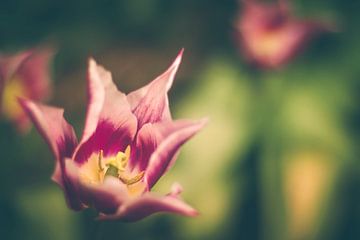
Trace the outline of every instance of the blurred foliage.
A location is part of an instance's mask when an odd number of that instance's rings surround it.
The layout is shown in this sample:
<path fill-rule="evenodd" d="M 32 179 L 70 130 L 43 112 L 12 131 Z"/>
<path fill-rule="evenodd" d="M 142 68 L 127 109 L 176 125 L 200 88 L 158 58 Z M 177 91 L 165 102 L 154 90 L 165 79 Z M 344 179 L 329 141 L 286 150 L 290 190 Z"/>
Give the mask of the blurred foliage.
<path fill-rule="evenodd" d="M 2 239 L 250 239 L 311 239 L 360 239 L 360 166 L 359 162 L 360 126 L 359 92 L 360 84 L 359 1 L 341 0 L 317 1 L 304 0 L 294 1 L 294 8 L 300 16 L 330 18 L 337 22 L 340 32 L 321 36 L 310 44 L 300 56 L 285 68 L 274 72 L 256 70 L 246 65 L 236 49 L 232 23 L 238 10 L 238 1 L 197 0 L 171 1 L 162 0 L 88 1 L 3 0 L 0 4 L 0 50 L 13 51 L 43 44 L 55 46 L 58 50 L 54 65 L 55 95 L 51 103 L 66 108 L 66 115 L 78 133 L 82 130 L 85 108 L 85 78 L 86 58 L 92 55 L 112 71 L 119 88 L 127 92 L 150 81 L 165 69 L 180 48 L 185 47 L 183 63 L 170 94 L 172 110 L 175 118 L 193 118 L 209 116 L 211 121 L 208 127 L 184 148 L 176 165 L 155 187 L 156 191 L 167 193 L 172 182 L 178 181 L 185 187 L 183 198 L 200 210 L 202 216 L 192 219 L 169 215 L 157 215 L 136 223 L 94 221 L 96 214 L 90 210 L 79 213 L 71 212 L 66 206 L 60 189 L 49 181 L 53 166 L 51 153 L 34 129 L 28 136 L 19 136 L 8 122 L 2 120 L 0 127 L 0 141 L 2 168 L 0 176 L 0 235 Z"/>

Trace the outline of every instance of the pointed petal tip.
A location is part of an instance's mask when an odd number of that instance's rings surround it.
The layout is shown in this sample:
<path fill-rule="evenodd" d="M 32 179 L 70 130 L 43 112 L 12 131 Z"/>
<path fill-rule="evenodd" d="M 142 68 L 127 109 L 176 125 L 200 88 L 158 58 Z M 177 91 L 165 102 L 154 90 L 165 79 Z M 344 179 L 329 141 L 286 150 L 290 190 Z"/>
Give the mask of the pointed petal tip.
<path fill-rule="evenodd" d="M 178 213 L 178 214 L 189 217 L 196 217 L 200 215 L 200 212 L 191 206 L 187 204 L 184 201 L 183 203 L 187 206 L 180 211 L 176 213 Z M 178 198 L 175 199 L 178 201 L 183 201 Z"/>
<path fill-rule="evenodd" d="M 28 99 L 21 97 L 16 97 L 19 104 L 23 110 L 24 110 L 27 114 L 28 112 L 32 105 L 33 107 L 35 104 L 35 102 L 29 99 Z"/>
<path fill-rule="evenodd" d="M 179 52 L 172 65 L 173 66 L 177 66 L 175 67 L 179 66 L 182 60 L 182 57 L 184 52 L 184 48 L 182 48 Z"/>
<path fill-rule="evenodd" d="M 200 125 L 205 126 L 209 123 L 210 120 L 209 117 L 206 117 L 199 119 L 198 122 Z"/>
<path fill-rule="evenodd" d="M 93 67 L 97 65 L 97 63 L 93 57 L 89 57 L 88 60 L 88 65 L 90 67 L 88 68 Z"/>
<path fill-rule="evenodd" d="M 96 74 L 96 70 L 98 65 L 94 58 L 93 57 L 89 57 L 88 59 L 88 63 L 87 74 L 88 74 L 87 78 L 89 78 L 91 75 Z"/>
<path fill-rule="evenodd" d="M 21 97 L 16 97 L 17 100 L 20 105 L 25 105 L 27 100 L 25 98 Z"/>
<path fill-rule="evenodd" d="M 200 213 L 198 210 L 194 209 L 191 210 L 186 213 L 188 215 L 186 216 L 193 217 L 197 217 L 201 214 Z"/>
<path fill-rule="evenodd" d="M 194 133 L 196 133 L 200 131 L 208 124 L 209 120 L 208 118 L 201 118 L 203 119 L 193 120 L 191 124 L 187 127 L 190 131 L 194 131 Z M 190 130 L 191 129 L 193 130 Z"/>
<path fill-rule="evenodd" d="M 103 65 L 99 64 L 98 63 L 93 57 L 89 57 L 88 60 L 88 73 L 89 75 L 93 74 L 97 74 L 98 75 L 101 77 L 103 77 L 103 75 L 110 75 L 111 77 L 111 72 L 108 71 Z"/>
<path fill-rule="evenodd" d="M 183 191 L 183 187 L 177 182 L 176 182 L 172 184 L 171 189 L 171 195 L 180 195 Z"/>
<path fill-rule="evenodd" d="M 207 117 L 205 117 L 198 120 L 194 120 L 193 125 L 194 123 L 194 127 L 195 125 L 199 130 L 206 126 L 209 122 L 209 118 Z"/>
<path fill-rule="evenodd" d="M 106 71 L 107 71 L 103 66 L 96 61 L 93 57 L 89 57 L 88 60 L 88 70 L 90 71 L 94 69 L 95 70 L 100 71 L 98 70 L 103 71 L 101 70 Z"/>

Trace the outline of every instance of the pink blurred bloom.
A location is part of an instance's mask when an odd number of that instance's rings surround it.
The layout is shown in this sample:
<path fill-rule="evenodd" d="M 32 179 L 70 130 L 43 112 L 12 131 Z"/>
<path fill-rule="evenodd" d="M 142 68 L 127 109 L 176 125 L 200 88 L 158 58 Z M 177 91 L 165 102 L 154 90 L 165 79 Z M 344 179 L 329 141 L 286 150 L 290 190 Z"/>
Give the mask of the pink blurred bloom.
<path fill-rule="evenodd" d="M 259 0 L 243 0 L 243 9 L 236 23 L 237 36 L 239 44 L 248 61 L 264 68 L 277 68 L 289 62 L 304 46 L 315 34 L 327 30 L 331 30 L 332 26 L 315 21 L 309 21 L 296 18 L 293 14 L 290 8 L 287 0 L 280 0 L 276 3 L 268 4 L 270 3 L 259 2 Z"/>
<path fill-rule="evenodd" d="M 132 221 L 138 220 L 157 212 L 170 212 L 190 216 L 197 216 L 197 211 L 182 201 L 178 196 L 183 189 L 176 183 L 168 195 L 158 196 L 150 190 L 163 174 L 165 174 L 174 163 L 179 149 L 186 141 L 197 133 L 206 124 L 206 120 L 193 121 L 187 120 L 172 120 L 170 113 L 167 93 L 171 86 L 180 63 L 182 55 L 182 50 L 172 65 L 161 75 L 147 85 L 126 95 L 118 90 L 112 80 L 111 73 L 100 66 L 91 58 L 89 62 L 88 75 L 88 104 L 85 125 L 82 137 L 79 144 L 72 127 L 63 119 L 63 109 L 38 104 L 29 100 L 20 100 L 21 104 L 51 148 L 56 158 L 56 167 L 52 179 L 61 186 L 64 191 L 69 207 L 74 210 L 80 210 L 93 206 L 99 213 L 99 219 L 120 219 Z"/>
<path fill-rule="evenodd" d="M 29 119 L 18 103 L 17 97 L 21 97 L 41 101 L 49 97 L 51 90 L 51 83 L 49 73 L 49 62 L 53 52 L 47 49 L 38 49 L 19 53 L 15 55 L 0 55 L 0 114 L 9 120 L 14 122 L 20 132 L 26 132 L 30 125 Z"/>

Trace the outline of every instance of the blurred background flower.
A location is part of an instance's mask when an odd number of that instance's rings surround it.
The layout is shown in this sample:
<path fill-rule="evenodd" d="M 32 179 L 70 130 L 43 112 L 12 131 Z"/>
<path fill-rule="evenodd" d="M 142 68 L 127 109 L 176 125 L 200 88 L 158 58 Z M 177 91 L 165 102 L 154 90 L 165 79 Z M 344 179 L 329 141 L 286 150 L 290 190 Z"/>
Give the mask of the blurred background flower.
<path fill-rule="evenodd" d="M 239 18 L 235 23 L 237 39 L 239 47 L 250 63 L 266 68 L 278 68 L 290 61 L 308 42 L 313 36 L 326 30 L 330 30 L 331 26 L 320 21 L 316 21 L 304 20 L 296 17 L 292 11 L 291 1 L 285 0 L 280 0 L 271 3 L 259 0 L 242 0 L 243 9 L 239 14 Z"/>
<path fill-rule="evenodd" d="M 3 171 L 0 175 L 0 234 L 5 239 L 104 239 L 117 237 L 123 239 L 318 239 L 360 239 L 360 166 L 359 162 L 360 126 L 359 94 L 360 84 L 359 57 L 360 17 L 358 13 L 360 2 L 347 0 L 311 1 L 291 1 L 293 15 L 300 19 L 329 19 L 341 25 L 341 32 L 334 34 L 323 34 L 309 43 L 304 51 L 280 70 L 274 72 L 251 68 L 239 55 L 233 37 L 235 20 L 245 8 L 235 0 L 219 1 L 214 0 L 182 1 L 151 0 L 107 1 L 58 1 L 54 3 L 40 0 L 14 0 L 0 2 L 1 51 L 13 52 L 42 43 L 50 43 L 58 47 L 59 51 L 55 59 L 54 73 L 56 92 L 50 104 L 66 108 L 65 117 L 70 120 L 79 135 L 85 115 L 85 83 L 86 59 L 92 55 L 112 72 L 117 85 L 126 92 L 136 89 L 158 75 L 181 47 L 185 48 L 184 59 L 169 97 L 174 118 L 210 116 L 210 123 L 205 130 L 185 145 L 174 168 L 155 187 L 155 191 L 166 193 L 174 179 L 186 188 L 183 197 L 201 212 L 197 218 L 157 215 L 133 224 L 118 222 L 100 224 L 92 219 L 97 215 L 90 210 L 77 215 L 68 210 L 63 200 L 61 190 L 49 181 L 52 170 L 51 155 L 35 131 L 24 137 L 17 136 L 6 120 L 0 123 L 0 143 Z"/>
<path fill-rule="evenodd" d="M 45 101 L 50 96 L 52 83 L 51 84 L 50 71 L 50 61 L 53 54 L 50 49 L 34 49 L 11 55 L 0 55 L 0 108 L 3 116 L 14 123 L 19 131 L 24 133 L 29 129 L 30 125 L 29 120 L 18 104 L 17 98 L 20 97 L 37 101 Z"/>

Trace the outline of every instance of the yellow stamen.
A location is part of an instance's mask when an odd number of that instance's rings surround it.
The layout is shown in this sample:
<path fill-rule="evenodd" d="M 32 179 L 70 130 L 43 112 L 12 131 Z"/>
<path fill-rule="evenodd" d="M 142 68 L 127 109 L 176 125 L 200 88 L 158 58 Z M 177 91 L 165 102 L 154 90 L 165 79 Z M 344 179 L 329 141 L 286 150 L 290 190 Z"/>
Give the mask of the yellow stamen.
<path fill-rule="evenodd" d="M 98 162 L 99 168 L 99 172 L 105 171 L 104 170 L 104 169 L 102 165 L 103 154 L 103 150 L 100 150 L 99 155 Z"/>
<path fill-rule="evenodd" d="M 135 174 L 128 169 L 128 164 L 130 156 L 130 146 L 128 146 L 124 152 L 119 152 L 114 156 L 108 157 L 104 157 L 104 151 L 101 149 L 98 153 L 91 156 L 87 163 L 83 165 L 80 173 L 82 181 L 92 184 L 101 184 L 107 176 L 117 177 L 122 183 L 126 185 L 129 192 L 129 194 L 136 196 L 142 193 L 146 187 L 144 182 L 140 180 L 142 180 L 144 176 L 144 171 Z"/>
<path fill-rule="evenodd" d="M 121 152 L 118 152 L 116 156 L 116 161 L 120 167 L 119 168 L 120 171 L 124 171 L 127 165 L 128 159 L 125 153 Z"/>
<path fill-rule="evenodd" d="M 136 183 L 140 181 L 143 177 L 145 172 L 143 171 L 139 173 L 133 177 L 132 178 L 128 178 L 120 175 L 119 178 L 123 183 L 127 185 L 131 185 Z"/>
<path fill-rule="evenodd" d="M 107 166 L 111 165 L 115 167 L 120 171 L 124 171 L 125 169 L 123 165 L 123 161 L 127 159 L 125 159 L 125 154 L 122 152 L 118 152 L 115 157 L 110 157 L 106 162 L 106 166 Z"/>

